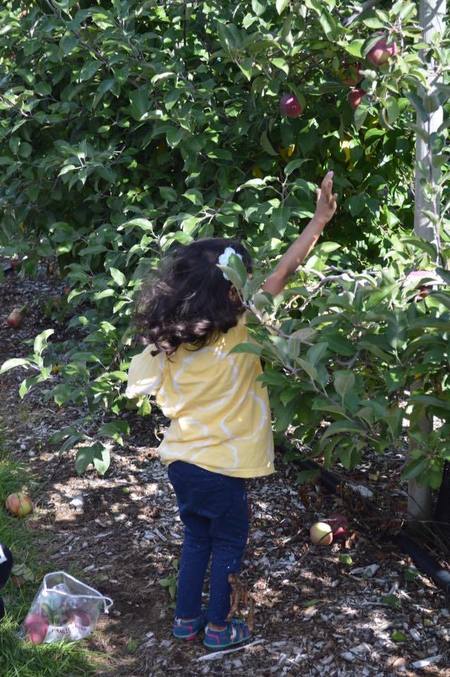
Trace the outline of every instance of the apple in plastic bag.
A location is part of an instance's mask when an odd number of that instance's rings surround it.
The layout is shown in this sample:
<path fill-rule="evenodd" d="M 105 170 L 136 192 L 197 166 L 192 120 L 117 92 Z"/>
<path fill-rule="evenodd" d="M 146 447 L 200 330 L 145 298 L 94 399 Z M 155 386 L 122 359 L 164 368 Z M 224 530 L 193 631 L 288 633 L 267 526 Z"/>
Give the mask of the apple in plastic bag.
<path fill-rule="evenodd" d="M 91 624 L 91 619 L 89 615 L 86 611 L 77 609 L 71 612 L 69 618 L 69 622 L 73 623 L 79 627 L 89 627 Z"/>
<path fill-rule="evenodd" d="M 46 637 L 49 625 L 47 617 L 38 613 L 29 613 L 24 622 L 24 626 L 26 633 L 26 637 L 34 644 L 39 644 L 43 643 Z"/>

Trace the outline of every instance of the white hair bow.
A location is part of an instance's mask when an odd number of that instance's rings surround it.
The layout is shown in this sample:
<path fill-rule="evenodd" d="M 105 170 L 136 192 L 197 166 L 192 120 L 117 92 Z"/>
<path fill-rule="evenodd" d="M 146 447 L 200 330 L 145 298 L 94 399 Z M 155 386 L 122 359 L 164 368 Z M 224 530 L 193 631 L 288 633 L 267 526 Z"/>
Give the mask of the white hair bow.
<path fill-rule="evenodd" d="M 232 255 L 238 256 L 242 261 L 242 255 L 237 252 L 231 247 L 226 247 L 223 253 L 219 256 L 218 260 L 218 264 L 222 266 L 228 266 L 230 259 Z M 229 278 L 224 271 L 221 272 L 226 280 L 229 280 Z"/>

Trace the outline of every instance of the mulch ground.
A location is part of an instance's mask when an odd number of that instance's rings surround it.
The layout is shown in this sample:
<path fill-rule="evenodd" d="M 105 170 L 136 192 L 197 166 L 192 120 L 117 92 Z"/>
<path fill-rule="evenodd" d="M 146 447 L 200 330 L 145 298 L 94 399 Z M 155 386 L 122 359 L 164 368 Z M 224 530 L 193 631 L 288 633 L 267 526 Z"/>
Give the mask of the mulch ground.
<path fill-rule="evenodd" d="M 370 489 L 379 510 L 375 524 L 359 504 L 344 497 L 328 495 L 315 486 L 301 486 L 296 482 L 297 468 L 278 457 L 278 472 L 272 477 L 251 482 L 252 530 L 243 571 L 255 606 L 255 642 L 235 653 L 209 654 L 200 643 L 180 644 L 170 636 L 173 609 L 168 591 L 160 582 L 175 575 L 182 534 L 173 493 L 155 449 L 164 421 L 157 416 L 140 418 L 133 412 L 124 413 L 133 430 L 124 447 L 116 449 L 111 468 L 103 479 L 91 471 L 79 478 L 74 469 L 74 450 L 60 454 L 49 442 L 49 436 L 81 415 L 77 408 L 59 408 L 45 397 L 45 383 L 20 400 L 17 388 L 26 372 L 14 370 L 1 377 L 0 422 L 6 447 L 38 477 L 35 512 L 27 524 L 42 537 L 42 557 L 50 570 L 74 571 L 114 600 L 114 606 L 88 643 L 106 654 L 103 677 L 132 677 L 178 673 L 186 675 L 271 675 L 450 675 L 449 662 L 450 616 L 443 594 L 427 578 L 411 570 L 411 562 L 383 537 L 383 531 L 402 521 L 407 495 L 397 476 L 404 459 L 401 454 L 388 454 L 356 469 L 347 479 Z M 43 329 L 54 327 L 60 337 L 66 328 L 45 317 L 41 310 L 50 297 L 59 293 L 61 283 L 42 274 L 37 280 L 22 280 L 14 273 L 0 284 L 0 361 L 29 353 L 29 341 Z M 327 547 L 310 545 L 308 534 L 310 524 L 335 510 L 347 513 L 351 526 L 349 540 Z M 13 331 L 4 322 L 12 307 L 29 304 L 23 328 Z"/>

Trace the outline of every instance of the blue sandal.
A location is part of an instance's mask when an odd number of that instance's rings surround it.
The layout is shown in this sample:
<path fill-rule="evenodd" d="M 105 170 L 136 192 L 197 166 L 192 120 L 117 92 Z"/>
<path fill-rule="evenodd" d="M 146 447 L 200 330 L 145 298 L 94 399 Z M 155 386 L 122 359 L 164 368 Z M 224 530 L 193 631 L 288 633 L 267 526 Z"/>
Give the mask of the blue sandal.
<path fill-rule="evenodd" d="M 182 639 L 190 641 L 194 640 L 204 628 L 206 624 L 206 618 L 204 612 L 199 617 L 189 620 L 179 618 L 175 618 L 173 625 L 173 636 L 179 639 Z"/>
<path fill-rule="evenodd" d="M 232 619 L 223 630 L 211 630 L 207 624 L 205 631 L 205 638 L 203 643 L 207 648 L 219 650 L 228 648 L 248 641 L 251 637 L 251 632 L 247 625 L 243 620 Z"/>

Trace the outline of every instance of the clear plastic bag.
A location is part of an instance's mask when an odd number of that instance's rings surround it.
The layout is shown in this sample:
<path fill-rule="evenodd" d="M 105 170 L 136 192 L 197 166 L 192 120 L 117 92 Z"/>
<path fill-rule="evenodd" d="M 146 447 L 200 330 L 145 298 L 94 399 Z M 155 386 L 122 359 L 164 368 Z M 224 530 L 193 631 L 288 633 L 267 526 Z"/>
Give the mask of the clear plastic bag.
<path fill-rule="evenodd" d="M 91 634 L 96 626 L 100 613 L 108 612 L 114 601 L 63 571 L 46 574 L 21 628 L 21 636 L 35 644 L 48 643 L 64 640 L 72 641 L 82 639 Z"/>

